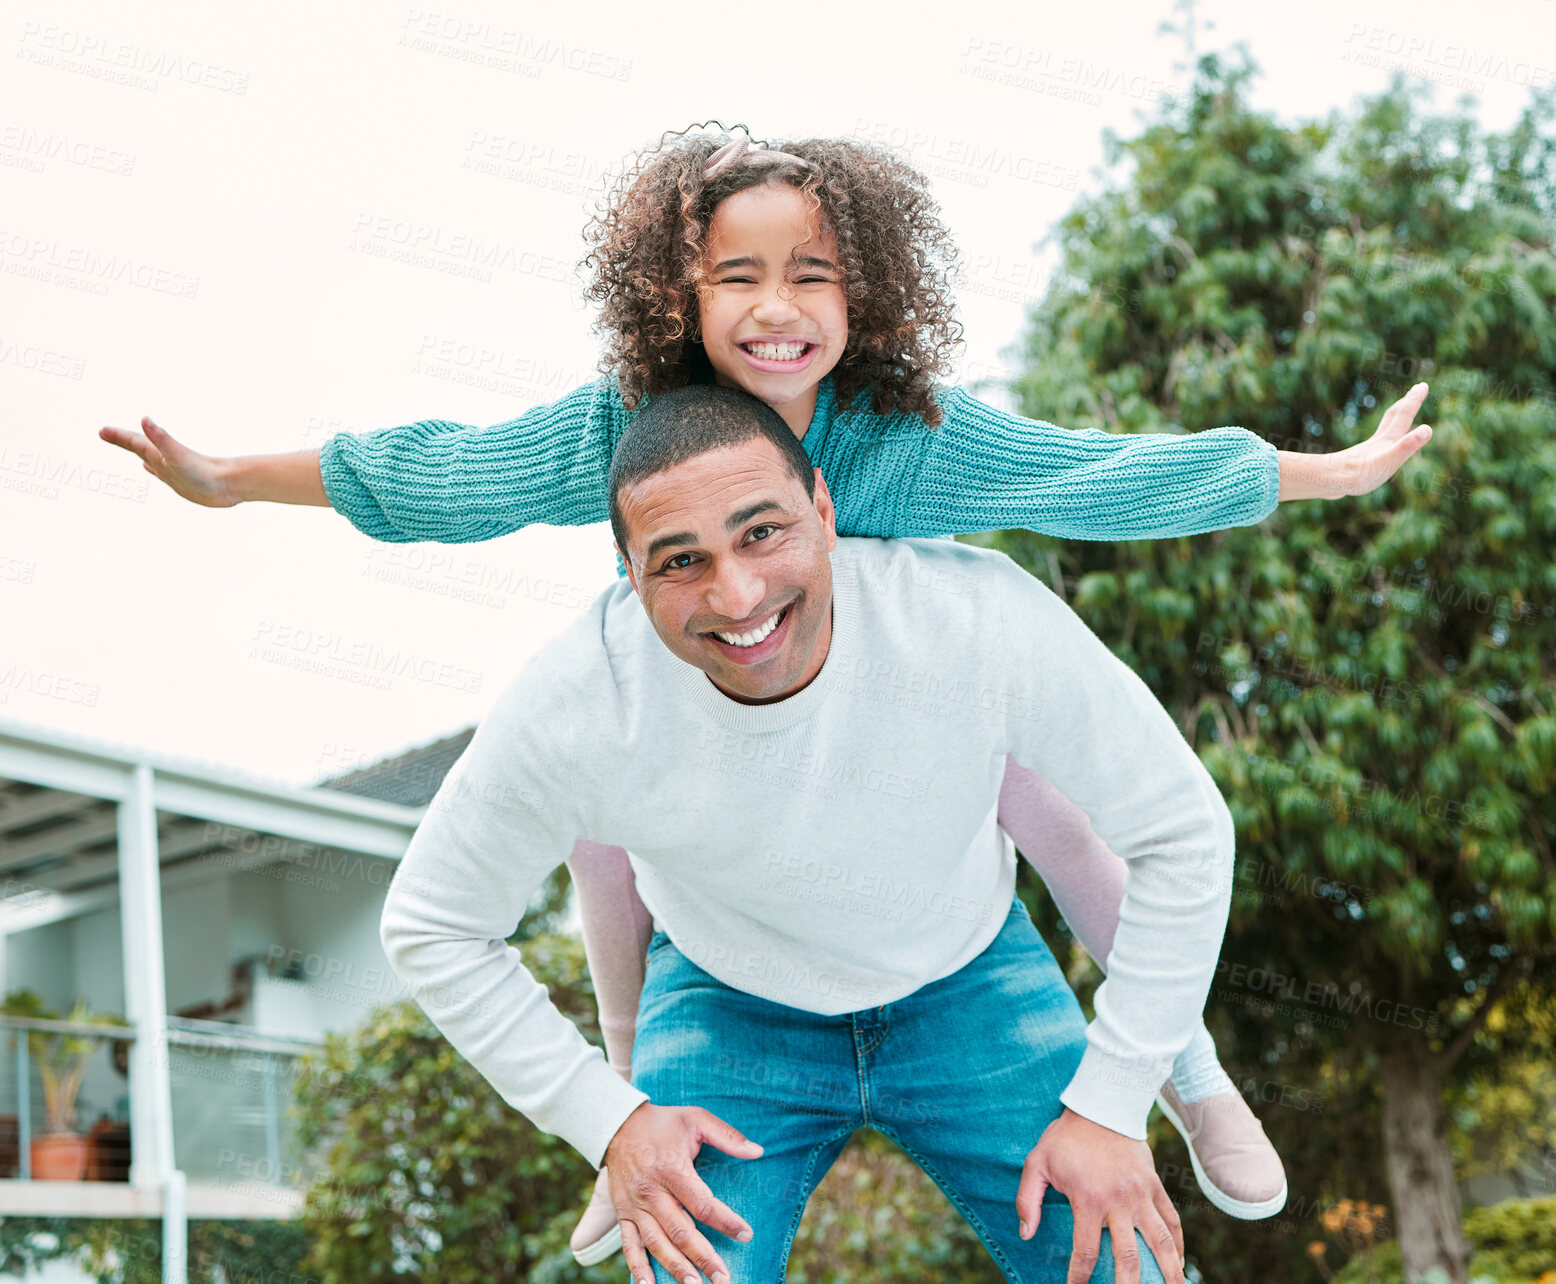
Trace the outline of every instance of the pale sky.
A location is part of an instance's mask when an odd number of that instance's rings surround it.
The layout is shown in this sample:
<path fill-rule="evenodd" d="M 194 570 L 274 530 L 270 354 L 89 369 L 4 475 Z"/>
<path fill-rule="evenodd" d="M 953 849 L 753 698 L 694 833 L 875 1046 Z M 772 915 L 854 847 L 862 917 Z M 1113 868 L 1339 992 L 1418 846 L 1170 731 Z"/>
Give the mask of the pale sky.
<path fill-rule="evenodd" d="M 597 353 L 573 268 L 600 174 L 665 131 L 710 118 L 749 124 L 758 137 L 863 136 L 898 147 L 929 173 L 965 259 L 963 380 L 995 372 L 1051 262 L 1035 245 L 1095 179 L 1104 127 L 1129 135 L 1159 93 L 1183 86 L 1181 41 L 1156 35 L 1168 1 L 1114 6 L 968 2 L 928 9 L 830 6 L 825 21 L 705 7 L 701 26 L 645 4 L 588 4 L 571 13 L 469 0 L 438 6 L 280 4 L 242 17 L 201 5 L 18 2 L 0 20 L 0 407 L 0 717 L 307 783 L 474 723 L 529 657 L 614 577 L 607 528 L 534 528 L 485 545 L 376 545 L 331 511 L 252 504 L 214 511 L 184 503 L 95 435 L 102 424 L 136 427 L 142 414 L 212 455 L 317 447 L 328 434 L 432 419 L 500 423 L 593 377 Z M 1487 126 L 1504 129 L 1556 66 L 1556 0 L 1479 5 L 1324 1 L 1276 8 L 1218 1 L 1201 7 L 1202 48 L 1246 38 L 1263 70 L 1253 101 L 1290 119 L 1320 115 L 1385 86 L 1391 61 L 1435 83 L 1444 108 L 1469 84 Z M 489 281 L 459 276 L 458 243 L 506 247 Z M 414 241 L 425 262 L 393 257 Z"/>

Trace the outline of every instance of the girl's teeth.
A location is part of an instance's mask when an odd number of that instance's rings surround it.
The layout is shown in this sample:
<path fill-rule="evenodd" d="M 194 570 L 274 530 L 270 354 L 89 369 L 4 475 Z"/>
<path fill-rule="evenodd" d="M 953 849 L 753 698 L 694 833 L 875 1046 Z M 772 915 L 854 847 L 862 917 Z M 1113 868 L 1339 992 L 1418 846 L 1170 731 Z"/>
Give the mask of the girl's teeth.
<path fill-rule="evenodd" d="M 771 633 L 775 627 L 782 613 L 781 610 L 754 631 L 738 635 L 715 631 L 715 636 L 728 644 L 744 648 L 753 646 Z"/>
<path fill-rule="evenodd" d="M 785 361 L 798 359 L 803 353 L 808 345 L 800 342 L 787 342 L 783 343 L 754 343 L 746 345 L 748 352 L 759 359 Z"/>

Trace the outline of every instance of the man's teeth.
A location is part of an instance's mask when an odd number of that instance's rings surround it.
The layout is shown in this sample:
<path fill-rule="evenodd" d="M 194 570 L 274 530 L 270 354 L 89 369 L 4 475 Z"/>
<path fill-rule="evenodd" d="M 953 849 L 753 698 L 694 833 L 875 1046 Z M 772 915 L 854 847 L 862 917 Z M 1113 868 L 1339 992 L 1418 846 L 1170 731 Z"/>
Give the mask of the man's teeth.
<path fill-rule="evenodd" d="M 745 648 L 753 646 L 767 637 L 774 630 L 783 612 L 776 613 L 757 629 L 743 634 L 733 634 L 714 631 L 714 635 L 727 644 Z"/>
<path fill-rule="evenodd" d="M 801 342 L 766 343 L 758 342 L 745 345 L 748 352 L 759 359 L 785 361 L 798 359 L 809 345 Z"/>

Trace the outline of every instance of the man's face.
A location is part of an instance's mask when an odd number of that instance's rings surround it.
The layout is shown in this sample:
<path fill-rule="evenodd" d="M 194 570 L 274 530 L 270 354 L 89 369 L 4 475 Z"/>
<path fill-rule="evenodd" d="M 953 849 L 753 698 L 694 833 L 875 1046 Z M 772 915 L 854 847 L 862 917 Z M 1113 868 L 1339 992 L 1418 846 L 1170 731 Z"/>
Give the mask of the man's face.
<path fill-rule="evenodd" d="M 837 545 L 832 504 L 818 471 L 814 502 L 770 441 L 760 437 L 712 451 L 621 490 L 618 502 L 629 547 L 621 551 L 631 580 L 659 637 L 674 655 L 704 671 L 724 693 L 747 704 L 780 700 L 802 688 L 819 673 L 830 645 L 832 585 L 829 551 Z"/>

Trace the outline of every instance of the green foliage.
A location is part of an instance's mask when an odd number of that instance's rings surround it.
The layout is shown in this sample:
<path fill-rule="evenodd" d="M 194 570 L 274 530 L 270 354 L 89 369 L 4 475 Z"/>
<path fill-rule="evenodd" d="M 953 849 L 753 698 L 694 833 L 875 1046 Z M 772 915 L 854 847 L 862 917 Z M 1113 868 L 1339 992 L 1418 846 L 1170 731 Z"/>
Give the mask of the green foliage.
<path fill-rule="evenodd" d="M 1465 1218 L 1465 1230 L 1476 1250 L 1471 1267 L 1476 1272 L 1489 1274 L 1499 1281 L 1520 1284 L 1535 1281 L 1547 1273 L 1556 1274 L 1556 1196 L 1535 1200 L 1515 1200 L 1469 1210 Z"/>
<path fill-rule="evenodd" d="M 1466 1055 L 1462 1076 L 1448 1099 L 1456 1170 L 1465 1177 L 1488 1173 L 1512 1173 L 1516 1182 L 1520 1168 L 1529 1168 L 1550 1180 L 1556 1177 L 1556 991 L 1525 984 L 1514 988 L 1489 1016 Z"/>
<path fill-rule="evenodd" d="M 1556 1273 L 1556 1197 L 1531 1200 L 1515 1200 L 1469 1210 L 1464 1219 L 1464 1228 L 1474 1250 L 1470 1263 L 1471 1284 L 1549 1284 L 1548 1277 Z M 1335 1275 L 1336 1284 L 1403 1284 L 1403 1273 L 1397 1241 L 1389 1240 L 1377 1249 L 1370 1264 L 1359 1256 Z"/>
<path fill-rule="evenodd" d="M 107 1219 L 0 1217 L 0 1272 L 28 1274 L 55 1260 L 69 1260 L 101 1284 L 159 1284 L 162 1278 L 161 1229 L 158 1222 L 141 1219 Z M 306 1246 L 301 1225 L 286 1221 L 197 1220 L 189 1223 L 190 1284 L 268 1284 L 273 1281 L 300 1279 L 300 1265 Z"/>
<path fill-rule="evenodd" d="M 302 1220 L 312 1247 L 306 1268 L 329 1284 L 424 1278 L 451 1282 L 526 1277 L 547 1246 L 531 1238 L 552 1220 L 581 1212 L 594 1178 L 588 1164 L 561 1139 L 537 1131 L 513 1111 L 448 1043 L 416 1005 L 410 1001 L 378 1009 L 352 1034 L 332 1036 L 300 1075 L 296 1096 L 300 1144 L 323 1154 L 324 1174 L 308 1191 Z M 525 964 L 547 985 L 558 1008 L 597 1041 L 595 1010 L 580 943 L 568 936 L 539 936 L 524 943 Z"/>
<path fill-rule="evenodd" d="M 1066 544 L 1025 531 L 982 537 L 1052 584 L 1172 711 L 1229 802 L 1238 830 L 1238 888 L 1207 1019 L 1239 1083 L 1334 1088 L 1321 1112 L 1255 1105 L 1287 1162 L 1293 1195 L 1288 1233 L 1238 1227 L 1186 1200 L 1190 1249 L 1230 1278 L 1304 1277 L 1315 1211 L 1344 1194 L 1383 1202 L 1373 1068 L 1377 1053 L 1406 1046 L 1447 1073 L 1469 1044 L 1480 1008 L 1520 984 L 1556 992 L 1556 257 L 1553 253 L 1553 93 L 1538 93 L 1507 135 L 1486 135 L 1467 114 L 1433 114 L 1402 80 L 1349 114 L 1288 126 L 1247 107 L 1248 59 L 1205 57 L 1190 95 L 1131 140 L 1108 139 L 1116 178 L 1076 206 L 1055 232 L 1062 270 L 1029 321 L 1014 390 L 1026 415 L 1131 432 L 1242 425 L 1285 452 L 1333 452 L 1369 437 L 1386 407 L 1424 378 L 1434 439 L 1391 483 L 1363 499 L 1285 504 L 1261 525 L 1192 538 L 1128 544 Z M 1513 1022 L 1501 1035 L 1506 1056 L 1528 1047 L 1528 1029 Z"/>
<path fill-rule="evenodd" d="M 49 1133 L 68 1133 L 75 1127 L 75 1102 L 89 1059 L 104 1040 L 98 1036 L 30 1029 L 27 1033 L 27 1051 L 43 1083 L 46 1107 L 46 1126 Z M 38 1020 L 62 1020 L 80 1024 L 127 1026 L 128 1022 L 119 1015 L 95 1013 L 83 998 L 76 998 L 70 1011 L 63 1017 L 30 988 L 9 993 L 0 1004 L 0 1015 Z M 11 1043 L 14 1048 L 17 1033 L 13 1030 Z"/>
<path fill-rule="evenodd" d="M 994 1284 L 1003 1277 L 971 1228 L 913 1161 L 881 1134 L 865 1131 L 858 1133 L 810 1200 L 794 1241 L 786 1278 L 790 1284 L 883 1284 L 887 1281 L 932 1280 L 956 1284 Z"/>

